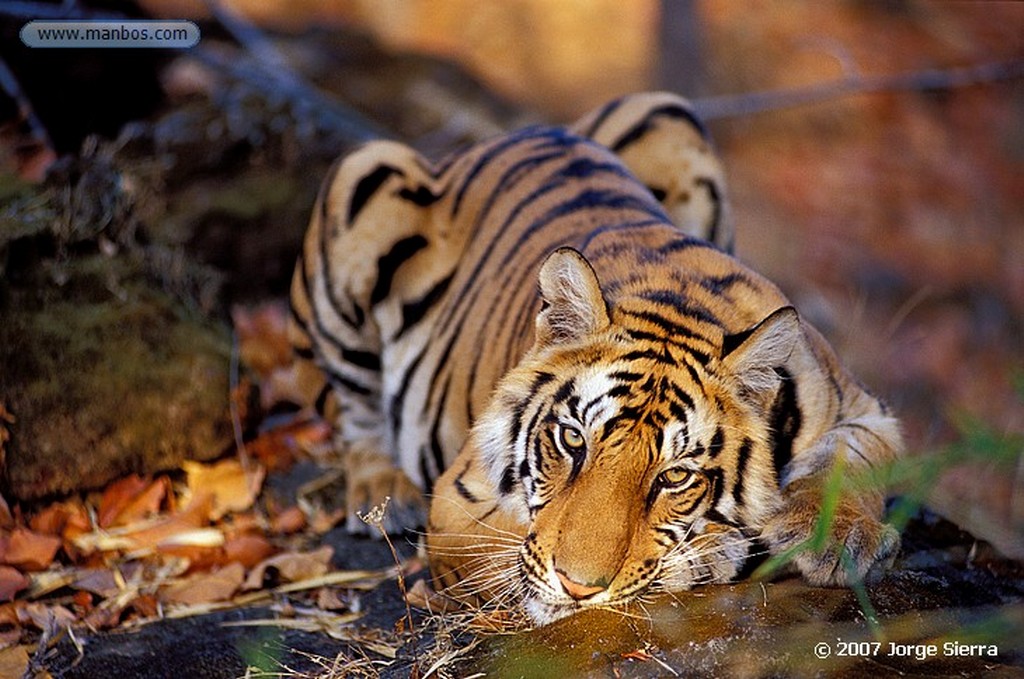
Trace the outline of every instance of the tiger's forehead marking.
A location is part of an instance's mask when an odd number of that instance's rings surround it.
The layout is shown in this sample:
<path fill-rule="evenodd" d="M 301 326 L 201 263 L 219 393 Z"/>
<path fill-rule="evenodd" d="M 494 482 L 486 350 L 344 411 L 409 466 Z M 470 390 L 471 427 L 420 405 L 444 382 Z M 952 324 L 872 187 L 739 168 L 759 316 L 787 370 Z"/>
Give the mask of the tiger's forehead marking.
<path fill-rule="evenodd" d="M 595 368 L 588 369 L 576 378 L 574 394 L 578 397 L 577 414 L 582 424 L 588 429 L 595 429 L 619 412 L 619 404 L 613 393 L 614 389 L 620 384 L 609 376 L 607 368 Z"/>

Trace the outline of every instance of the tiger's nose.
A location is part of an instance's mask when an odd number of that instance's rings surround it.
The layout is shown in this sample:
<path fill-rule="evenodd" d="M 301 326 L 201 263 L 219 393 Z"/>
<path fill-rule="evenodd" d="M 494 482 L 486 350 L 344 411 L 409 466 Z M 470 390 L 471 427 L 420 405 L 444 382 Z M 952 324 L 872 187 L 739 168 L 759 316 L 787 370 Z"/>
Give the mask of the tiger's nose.
<path fill-rule="evenodd" d="M 579 600 L 592 596 L 607 589 L 607 583 L 602 579 L 596 582 L 589 584 L 578 583 L 560 569 L 555 568 L 555 572 L 564 590 L 573 598 Z"/>

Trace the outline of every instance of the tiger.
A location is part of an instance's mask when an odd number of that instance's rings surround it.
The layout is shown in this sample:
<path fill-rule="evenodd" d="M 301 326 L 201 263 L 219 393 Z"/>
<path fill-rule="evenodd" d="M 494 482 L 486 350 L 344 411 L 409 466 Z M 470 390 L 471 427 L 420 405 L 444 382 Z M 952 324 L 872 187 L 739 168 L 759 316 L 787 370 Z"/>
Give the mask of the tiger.
<path fill-rule="evenodd" d="M 518 610 L 536 625 L 546 624 L 585 608 L 625 606 L 649 594 L 735 580 L 758 554 L 789 555 L 792 567 L 814 586 L 846 585 L 885 570 L 900 547 L 899 532 L 883 521 L 884 491 L 868 485 L 826 500 L 826 486 L 834 476 L 881 472 L 904 451 L 899 422 L 890 409 L 847 371 L 821 334 L 802 318 L 778 287 L 733 257 L 734 229 L 723 169 L 706 128 L 687 100 L 670 92 L 621 96 L 566 126 L 533 126 L 483 141 L 434 164 L 398 141 L 373 140 L 336 163 L 323 183 L 292 279 L 290 336 L 297 355 L 326 375 L 319 403 L 332 402 L 339 446 L 345 449 L 347 528 L 363 532 L 359 515 L 389 497 L 383 528 L 396 533 L 426 521 L 426 551 L 434 589 L 463 604 Z M 823 534 L 817 526 L 826 503 L 831 521 Z M 802 549 L 817 533 L 825 537 L 817 549 Z"/>

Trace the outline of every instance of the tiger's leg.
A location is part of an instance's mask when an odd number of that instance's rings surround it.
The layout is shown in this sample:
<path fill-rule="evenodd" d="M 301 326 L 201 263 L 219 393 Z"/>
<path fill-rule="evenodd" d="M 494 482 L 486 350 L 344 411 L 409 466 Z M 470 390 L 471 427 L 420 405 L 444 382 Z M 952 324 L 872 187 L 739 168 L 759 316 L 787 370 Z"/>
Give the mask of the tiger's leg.
<path fill-rule="evenodd" d="M 747 475 L 745 495 L 762 501 L 743 505 L 743 523 L 759 531 L 761 540 L 773 555 L 786 555 L 808 581 L 820 585 L 841 585 L 856 581 L 887 564 L 899 548 L 899 533 L 882 521 L 885 468 L 902 454 L 904 447 L 898 421 L 877 398 L 870 394 L 844 369 L 823 337 L 807 324 L 802 323 L 793 307 L 782 307 L 757 325 L 723 356 L 721 367 L 732 376 L 747 402 L 767 425 L 766 467 L 770 465 L 772 472 L 761 476 Z"/>
<path fill-rule="evenodd" d="M 860 412 L 845 414 L 808 450 L 787 465 L 781 479 L 784 503 L 781 510 L 762 529 L 761 536 L 774 554 L 781 554 L 793 550 L 795 566 L 809 583 L 822 586 L 845 585 L 875 576 L 890 566 L 899 549 L 900 537 L 897 530 L 884 522 L 884 491 L 878 473 L 902 451 L 903 443 L 897 422 L 874 397 L 856 387 L 856 392 L 846 394 Z"/>
<path fill-rule="evenodd" d="M 677 227 L 689 235 L 710 241 L 726 252 L 732 252 L 734 238 L 732 221 L 726 197 L 726 186 L 723 168 L 712 146 L 709 134 L 687 100 L 672 93 L 661 92 L 630 95 L 614 101 L 590 113 L 571 126 L 572 131 L 602 144 L 617 154 L 633 174 L 651 190 Z"/>
<path fill-rule="evenodd" d="M 411 182 L 428 181 L 418 157 L 411 149 L 391 142 L 374 142 L 345 158 L 326 178 L 311 219 L 291 286 L 292 322 L 289 334 L 298 357 L 315 362 L 326 376 L 332 398 L 320 398 L 321 405 L 334 401 L 336 413 L 327 413 L 335 427 L 337 446 L 343 451 L 346 480 L 347 529 L 352 533 L 371 530 L 358 516 L 391 497 L 382 525 L 390 533 L 424 524 L 426 506 L 420 491 L 395 463 L 397 458 L 386 422 L 387 395 L 382 377 L 384 346 L 377 307 L 384 302 L 398 266 L 422 239 L 422 208 L 397 196 Z"/>

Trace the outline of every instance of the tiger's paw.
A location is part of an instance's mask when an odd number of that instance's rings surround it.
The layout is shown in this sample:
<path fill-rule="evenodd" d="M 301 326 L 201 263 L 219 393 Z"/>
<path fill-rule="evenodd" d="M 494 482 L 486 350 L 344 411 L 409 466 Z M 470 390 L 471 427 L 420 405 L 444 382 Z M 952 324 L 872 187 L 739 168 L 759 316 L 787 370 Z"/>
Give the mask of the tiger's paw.
<path fill-rule="evenodd" d="M 809 490 L 799 490 L 791 495 L 785 508 L 765 525 L 760 536 L 774 555 L 804 545 L 795 555 L 793 563 L 807 582 L 816 586 L 846 586 L 859 581 L 869 581 L 879 576 L 891 565 L 899 550 L 901 537 L 896 529 L 876 518 L 882 511 L 871 512 L 862 499 L 839 498 L 824 544 L 817 549 L 814 540 L 822 508 L 821 493 Z"/>
<path fill-rule="evenodd" d="M 427 505 L 422 494 L 402 470 L 395 467 L 388 456 L 379 453 L 351 450 L 346 457 L 346 530 L 352 534 L 368 534 L 376 538 L 383 537 L 378 527 L 390 535 L 400 535 L 403 531 L 425 526 L 427 517 Z"/>

